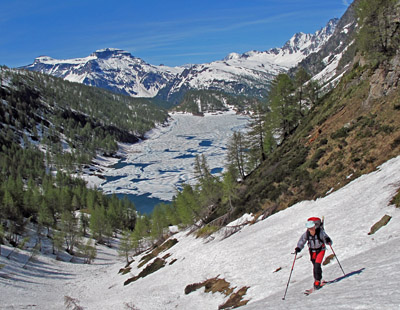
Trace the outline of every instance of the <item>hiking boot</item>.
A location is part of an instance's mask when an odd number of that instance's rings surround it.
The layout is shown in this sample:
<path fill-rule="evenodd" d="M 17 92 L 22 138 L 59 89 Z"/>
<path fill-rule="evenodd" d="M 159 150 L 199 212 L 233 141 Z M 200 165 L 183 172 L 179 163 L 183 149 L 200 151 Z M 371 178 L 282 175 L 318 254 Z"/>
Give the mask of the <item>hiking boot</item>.
<path fill-rule="evenodd" d="M 317 290 L 321 288 L 321 282 L 316 280 L 314 283 L 314 289 Z"/>

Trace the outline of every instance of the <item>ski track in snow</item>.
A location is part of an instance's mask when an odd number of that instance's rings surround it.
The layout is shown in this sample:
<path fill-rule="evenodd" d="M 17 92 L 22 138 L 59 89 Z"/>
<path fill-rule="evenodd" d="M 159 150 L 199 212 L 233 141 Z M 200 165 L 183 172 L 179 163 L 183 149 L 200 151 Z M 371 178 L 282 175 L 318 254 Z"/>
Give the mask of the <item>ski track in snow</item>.
<path fill-rule="evenodd" d="M 245 228 L 225 239 L 223 230 L 206 239 L 196 238 L 185 230 L 173 236 L 180 241 L 175 246 L 158 256 L 163 257 L 169 253 L 166 266 L 153 274 L 124 286 L 124 281 L 138 274 L 144 267 L 137 269 L 141 257 L 135 257 L 131 272 L 125 275 L 118 274 L 119 269 L 125 267 L 124 259 L 116 257 L 116 244 L 111 248 L 98 245 L 98 257 L 92 265 L 75 264 L 55 260 L 49 256 L 40 256 L 25 269 L 21 268 L 27 257 L 26 251 L 20 251 L 9 260 L 4 257 L 11 249 L 3 245 L 0 263 L 6 266 L 0 270 L 0 309 L 65 309 L 63 303 L 64 295 L 76 298 L 84 309 L 127 309 L 124 303 L 132 303 L 137 309 L 144 310 L 176 309 L 209 310 L 217 309 L 228 298 L 219 293 L 205 293 L 203 288 L 185 296 L 184 290 L 187 285 L 200 282 L 218 276 L 227 280 L 236 291 L 245 285 L 249 288 L 244 298 L 250 300 L 247 306 L 240 308 L 245 310 L 272 309 L 308 309 L 312 308 L 335 309 L 400 309 L 400 295 L 397 290 L 400 280 L 400 210 L 389 204 L 400 185 L 400 156 L 389 161 L 376 170 L 353 181 L 343 188 L 315 201 L 304 201 Z M 282 300 L 294 256 L 291 254 L 305 228 L 304 223 L 309 216 L 325 216 L 325 229 L 334 242 L 333 247 L 347 276 L 344 276 L 335 259 L 323 267 L 324 279 L 335 282 L 308 296 L 302 293 L 312 286 L 312 268 L 306 248 L 298 255 L 285 301 Z M 367 235 L 371 227 L 386 214 L 392 216 L 390 222 L 372 235 Z M 326 256 L 332 253 L 328 248 Z"/>

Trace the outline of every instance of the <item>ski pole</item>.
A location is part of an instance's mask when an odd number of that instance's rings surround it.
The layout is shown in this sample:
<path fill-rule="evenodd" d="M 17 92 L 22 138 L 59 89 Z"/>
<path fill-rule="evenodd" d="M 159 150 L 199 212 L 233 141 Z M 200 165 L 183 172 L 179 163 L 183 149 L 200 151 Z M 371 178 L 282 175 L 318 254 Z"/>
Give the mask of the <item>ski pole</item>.
<path fill-rule="evenodd" d="M 330 243 L 329 245 L 339 265 L 345 277 L 346 275 L 346 274 L 343 269 L 339 261 L 337 256 L 334 251 Z"/>
<path fill-rule="evenodd" d="M 286 295 L 289 285 L 291 277 L 294 267 L 294 265 L 296 260 L 297 254 L 297 253 L 296 251 L 294 259 L 290 273 L 286 288 L 284 295 L 282 299 L 283 300 L 285 300 Z"/>

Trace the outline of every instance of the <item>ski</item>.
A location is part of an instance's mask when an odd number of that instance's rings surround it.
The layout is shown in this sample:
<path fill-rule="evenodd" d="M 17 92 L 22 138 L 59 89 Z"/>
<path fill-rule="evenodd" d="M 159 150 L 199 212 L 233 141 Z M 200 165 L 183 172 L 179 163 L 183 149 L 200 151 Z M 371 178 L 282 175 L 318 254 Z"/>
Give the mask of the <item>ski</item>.
<path fill-rule="evenodd" d="M 310 288 L 312 289 L 308 289 L 304 291 L 304 294 L 307 296 L 311 294 L 314 290 L 314 288 Z"/>
<path fill-rule="evenodd" d="M 305 290 L 304 294 L 307 296 L 314 292 L 315 291 L 317 290 L 313 287 L 313 288 Z M 322 287 L 328 283 L 329 282 L 323 281 L 322 281 L 319 289 L 318 290 L 322 288 Z"/>

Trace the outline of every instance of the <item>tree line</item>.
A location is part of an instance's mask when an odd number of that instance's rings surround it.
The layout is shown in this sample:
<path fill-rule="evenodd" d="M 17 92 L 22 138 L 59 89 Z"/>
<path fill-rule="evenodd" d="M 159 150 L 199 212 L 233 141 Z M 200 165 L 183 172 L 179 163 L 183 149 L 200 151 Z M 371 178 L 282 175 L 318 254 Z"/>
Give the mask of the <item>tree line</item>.
<path fill-rule="evenodd" d="M 85 249 L 85 244 L 82 244 L 82 238 L 89 235 L 89 230 L 93 238 L 98 242 L 108 244 L 115 233 L 120 230 L 134 228 L 137 214 L 133 203 L 126 199 L 121 200 L 115 196 L 107 196 L 95 189 L 87 189 L 86 182 L 61 171 L 50 173 L 45 165 L 45 155 L 34 146 L 30 145 L 23 148 L 12 142 L 10 148 L 3 146 L 0 155 L 0 221 L 2 229 L 2 244 L 6 239 L 12 246 L 19 246 L 23 241 L 23 234 L 28 224 L 32 223 L 36 224 L 39 246 L 43 237 L 51 238 L 53 245 L 53 253 L 57 255 L 62 249 L 74 255 L 76 248 Z"/>
<path fill-rule="evenodd" d="M 90 243 L 84 243 L 82 238 L 90 236 L 100 243 L 110 244 L 112 236 L 125 229 L 134 230 L 137 214 L 134 204 L 127 199 L 122 200 L 114 196 L 107 196 L 95 189 L 89 189 L 84 181 L 71 175 L 77 173 L 98 154 L 112 155 L 118 148 L 117 142 L 135 142 L 158 123 L 165 122 L 168 112 L 155 106 L 147 99 L 136 99 L 82 85 L 34 72 L 11 70 L 5 67 L 0 67 L 0 207 L 0 244 L 7 242 L 16 247 L 25 245 L 23 235 L 28 225 L 33 222 L 37 228 L 37 245 L 40 249 L 44 236 L 52 241 L 54 254 L 64 250 L 72 254 L 77 253 L 93 253 L 94 246 Z"/>
<path fill-rule="evenodd" d="M 212 174 L 204 155 L 196 156 L 194 166 L 195 184 L 183 184 L 174 197 L 171 203 L 167 205 L 163 204 L 156 206 L 151 216 L 142 216 L 137 219 L 137 224 L 133 232 L 125 232 L 124 235 L 121 255 L 125 256 L 128 262 L 128 253 L 140 251 L 143 247 L 140 243 L 149 240 L 162 240 L 170 225 L 179 225 L 186 226 L 195 224 L 199 227 L 204 226 L 221 226 L 234 217 L 237 207 L 234 202 L 237 197 L 240 185 L 237 180 L 243 179 L 260 165 L 277 146 L 283 140 L 296 128 L 312 106 L 318 103 L 319 87 L 304 70 L 300 69 L 292 79 L 286 74 L 279 74 L 272 83 L 269 97 L 267 102 L 254 105 L 250 122 L 246 132 L 235 132 L 230 139 L 226 160 L 226 172 L 220 177 Z"/>
<path fill-rule="evenodd" d="M 228 94 L 221 91 L 213 90 L 188 90 L 184 95 L 179 105 L 174 108 L 177 111 L 181 111 L 191 113 L 195 115 L 201 115 L 205 112 L 213 112 L 229 110 L 227 106 L 234 106 L 237 111 L 241 112 L 249 108 L 253 104 L 261 100 L 255 97 L 250 97 L 234 95 Z"/>
<path fill-rule="evenodd" d="M 276 76 L 272 82 L 267 101 L 253 105 L 250 121 L 246 132 L 235 132 L 232 137 L 228 145 L 228 151 L 227 160 L 228 170 L 232 172 L 234 179 L 243 179 L 260 165 L 276 148 L 281 142 L 289 136 L 299 125 L 307 114 L 310 108 L 318 104 L 320 95 L 320 87 L 303 68 L 299 68 L 294 77 L 291 77 L 287 74 L 282 73 Z"/>
<path fill-rule="evenodd" d="M 12 70 L 3 67 L 0 71 L 0 96 L 6 103 L 0 104 L 0 123 L 4 127 L 4 131 L 10 135 L 13 130 L 23 133 L 31 139 L 44 144 L 55 154 L 62 154 L 67 166 L 71 166 L 71 161 L 79 164 L 88 163 L 97 153 L 101 152 L 106 155 L 113 155 L 118 149 L 117 142 L 135 143 L 157 124 L 165 122 L 168 116 L 167 112 L 152 103 L 150 99 L 140 99 L 114 94 L 108 91 L 70 82 L 57 78 L 35 72 Z M 65 154 L 66 147 L 70 149 L 69 154 Z M 61 158 L 58 156 L 53 159 Z"/>

